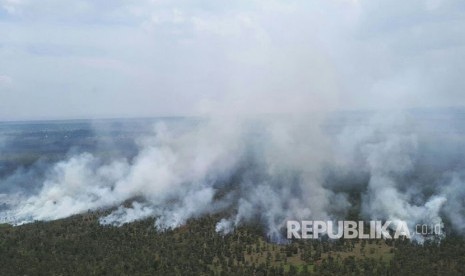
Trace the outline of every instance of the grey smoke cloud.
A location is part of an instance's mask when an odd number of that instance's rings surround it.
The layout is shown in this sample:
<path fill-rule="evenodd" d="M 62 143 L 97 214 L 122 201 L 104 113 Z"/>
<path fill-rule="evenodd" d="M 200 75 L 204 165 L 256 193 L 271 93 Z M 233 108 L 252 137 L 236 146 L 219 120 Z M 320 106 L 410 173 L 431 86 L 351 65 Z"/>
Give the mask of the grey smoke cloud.
<path fill-rule="evenodd" d="M 0 57 L 2 61 L 0 67 L 0 119 L 114 117 L 224 113 L 288 113 L 312 110 L 409 108 L 464 105 L 461 89 L 465 85 L 461 76 L 463 65 L 460 61 L 464 55 L 464 7 L 461 1 L 348 1 L 234 1 L 204 1 L 193 3 L 186 1 L 72 1 L 16 1 L 2 0 L 0 4 Z"/>
<path fill-rule="evenodd" d="M 24 223 L 36 220 L 52 220 L 91 210 L 120 206 L 108 215 L 99 219 L 101 224 L 118 226 L 140 219 L 155 218 L 155 226 L 160 230 L 179 227 L 189 219 L 212 213 L 221 213 L 225 216 L 219 220 L 216 228 L 219 233 L 226 234 L 243 224 L 260 223 L 271 240 L 280 241 L 287 220 L 317 219 L 321 220 L 346 218 L 350 209 L 357 207 L 351 197 L 355 195 L 359 198 L 358 216 L 362 219 L 379 220 L 405 220 L 413 230 L 417 223 L 445 223 L 455 231 L 463 233 L 464 225 L 462 187 L 464 163 L 456 164 L 465 147 L 462 139 L 457 139 L 456 135 L 462 135 L 458 128 L 453 133 L 440 128 L 446 123 L 454 124 L 450 116 L 436 122 L 419 111 L 401 114 L 383 113 L 374 116 L 363 114 L 342 125 L 336 134 L 324 130 L 325 126 L 317 125 L 303 117 L 264 117 L 252 119 L 236 118 L 203 120 L 194 127 L 190 123 L 182 127 L 163 122 L 157 124 L 153 134 L 139 139 L 139 151 L 133 159 L 118 159 L 103 161 L 89 153 L 78 154 L 52 166 L 40 190 L 30 194 L 13 194 L 17 200 L 1 213 L 11 223 Z M 440 148 L 444 155 L 438 159 L 434 152 Z M 453 113 L 456 121 L 460 121 L 460 113 Z M 442 115 L 429 111 L 437 120 Z"/>

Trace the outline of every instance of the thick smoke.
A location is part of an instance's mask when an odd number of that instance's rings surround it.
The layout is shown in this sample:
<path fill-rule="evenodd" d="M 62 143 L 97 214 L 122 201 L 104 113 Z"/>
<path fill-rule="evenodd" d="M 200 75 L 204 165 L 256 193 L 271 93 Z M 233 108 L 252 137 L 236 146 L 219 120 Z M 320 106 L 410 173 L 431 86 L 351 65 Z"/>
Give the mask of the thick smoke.
<path fill-rule="evenodd" d="M 362 129 L 347 128 L 342 134 L 340 139 L 344 139 L 345 144 L 344 153 L 348 150 L 353 152 L 345 156 L 359 160 L 348 160 L 354 168 L 347 164 L 352 172 L 358 173 L 362 171 L 367 172 L 367 184 L 361 191 L 362 200 L 361 213 L 362 217 L 377 220 L 402 220 L 407 222 L 413 230 L 416 223 L 441 223 L 439 211 L 446 199 L 443 195 L 434 194 L 427 196 L 425 183 L 417 182 L 415 177 L 423 173 L 418 167 L 418 147 L 419 139 L 417 135 L 412 129 L 413 125 L 405 121 L 405 117 L 386 117 L 384 113 L 383 118 L 377 116 L 368 122 L 368 126 L 362 127 Z M 351 137 L 349 133 L 354 133 L 356 137 Z"/>
<path fill-rule="evenodd" d="M 367 121 L 365 125 L 346 128 L 339 136 L 339 162 L 339 169 L 343 171 L 342 177 L 365 180 L 350 183 L 355 191 L 359 192 L 361 196 L 361 217 L 368 219 L 385 220 L 405 220 L 412 230 L 416 224 L 440 224 L 446 221 L 452 225 L 454 229 L 446 229 L 463 233 L 464 202 L 456 196 L 463 194 L 462 180 L 464 167 L 461 157 L 464 151 L 463 135 L 454 123 L 461 123 L 460 113 L 458 118 L 443 118 L 444 114 L 431 112 L 429 117 L 419 112 L 412 116 L 408 114 L 383 114 L 374 117 Z M 450 115 L 454 113 L 445 112 Z"/>
<path fill-rule="evenodd" d="M 172 129 L 165 123 L 158 124 L 154 130 L 155 136 L 140 139 L 140 151 L 132 160 L 122 159 L 106 163 L 89 153 L 78 154 L 54 165 L 49 171 L 40 191 L 17 202 L 16 206 L 7 211 L 6 217 L 13 218 L 16 224 L 37 220 L 48 220 L 61 218 L 86 211 L 117 206 L 127 201 L 133 202 L 130 207 L 121 207 L 106 217 L 101 219 L 101 223 L 117 225 L 150 216 L 157 217 L 156 224 L 160 229 L 172 228 L 183 224 L 187 219 L 208 213 L 230 210 L 228 220 L 234 221 L 235 225 L 257 219 L 263 222 L 270 234 L 278 236 L 285 219 L 298 215 L 303 219 L 309 215 L 327 217 L 326 211 L 331 195 L 323 187 L 319 173 L 327 155 L 326 150 L 327 146 L 315 125 L 302 122 L 293 118 L 274 120 L 256 119 L 252 120 L 224 119 L 205 121 L 186 130 Z"/>
<path fill-rule="evenodd" d="M 80 153 L 55 164 L 48 170 L 40 190 L 32 194 L 14 193 L 0 197 L 2 201 L 12 197 L 2 215 L 8 223 L 19 224 L 40 220 L 53 220 L 92 210 L 117 207 L 114 211 L 100 219 L 101 224 L 117 226 L 137 220 L 151 217 L 155 218 L 155 226 L 161 230 L 181 226 L 189 219 L 212 213 L 225 214 L 215 227 L 219 233 L 227 234 L 243 224 L 260 222 L 269 238 L 280 241 L 287 220 L 321 220 L 346 218 L 351 210 L 355 210 L 359 219 L 394 220 L 405 220 L 412 229 L 416 223 L 448 223 L 454 231 L 462 233 L 465 229 L 463 174 L 465 164 L 461 159 L 465 147 L 459 131 L 452 125 L 446 128 L 430 119 L 408 113 L 394 115 L 382 114 L 378 116 L 360 115 L 344 121 L 340 118 L 325 120 L 326 124 L 316 124 L 314 120 L 305 120 L 305 116 L 207 119 L 183 127 L 165 122 L 157 123 L 152 135 L 141 136 L 138 141 L 139 150 L 135 157 L 109 160 L 104 160 L 90 153 Z M 453 122 L 447 119 L 439 122 Z"/>

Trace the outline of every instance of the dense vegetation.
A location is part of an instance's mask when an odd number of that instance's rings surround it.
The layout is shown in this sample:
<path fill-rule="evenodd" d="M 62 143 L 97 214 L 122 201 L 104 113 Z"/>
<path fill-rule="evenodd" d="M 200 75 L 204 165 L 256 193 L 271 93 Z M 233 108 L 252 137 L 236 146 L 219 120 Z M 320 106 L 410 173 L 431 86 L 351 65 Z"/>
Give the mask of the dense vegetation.
<path fill-rule="evenodd" d="M 211 216 L 189 221 L 186 226 L 173 230 L 158 233 L 153 226 L 153 220 L 147 220 L 125 225 L 119 228 L 99 225 L 97 219 L 100 213 L 89 213 L 51 222 L 40 222 L 14 227 L 7 225 L 0 226 L 0 275 L 315 275 L 465 275 L 465 241 L 457 237 L 448 237 L 440 242 L 430 242 L 420 245 L 407 241 L 386 241 L 382 240 L 360 241 L 351 240 L 327 241 L 317 240 L 295 241 L 283 245 L 267 242 L 259 227 L 250 226 L 239 229 L 233 234 L 222 237 L 214 232 L 214 226 L 219 217 Z"/>

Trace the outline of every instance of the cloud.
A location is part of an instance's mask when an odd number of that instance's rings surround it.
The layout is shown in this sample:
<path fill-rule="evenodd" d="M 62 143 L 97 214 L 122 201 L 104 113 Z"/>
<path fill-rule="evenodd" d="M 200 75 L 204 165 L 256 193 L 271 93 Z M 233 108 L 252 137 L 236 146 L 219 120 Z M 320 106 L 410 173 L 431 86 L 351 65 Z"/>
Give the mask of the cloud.
<path fill-rule="evenodd" d="M 2 1 L 2 7 L 11 6 L 18 11 L 0 19 L 0 55 L 4 68 L 1 72 L 16 80 L 18 94 L 33 98 L 37 87 L 48 98 L 57 98 L 65 109 L 51 111 L 46 101 L 37 101 L 41 108 L 31 109 L 21 101 L 9 99 L 7 104 L 23 111 L 25 117 L 75 117 L 173 115 L 208 112 L 269 113 L 308 111 L 310 105 L 314 110 L 341 109 L 372 109 L 461 105 L 465 104 L 460 92 L 464 84 L 460 74 L 463 65 L 458 61 L 465 55 L 463 33 L 465 7 L 458 1 L 340 1 L 204 1 L 193 3 L 189 1 L 71 1 Z M 115 66 L 109 69 L 89 69 L 89 60 L 111 61 Z M 84 112 L 74 106 L 88 106 Z M 47 114 L 38 114 L 48 109 Z"/>
<path fill-rule="evenodd" d="M 20 12 L 21 6 L 25 3 L 21 0 L 2 0 L 0 3 L 1 7 L 5 10 L 10 14 L 17 14 Z"/>
<path fill-rule="evenodd" d="M 415 106 L 443 106 L 459 104 L 464 105 L 457 93 L 465 83 L 458 79 L 456 73 L 460 71 L 461 65 L 456 62 L 457 58 L 465 54 L 464 47 L 463 30 L 460 26 L 465 24 L 463 15 L 465 8 L 460 1 L 438 1 L 433 6 L 423 1 L 410 1 L 406 4 L 395 1 L 361 1 L 358 7 L 358 16 L 346 34 L 342 53 L 338 58 L 342 63 L 339 67 L 345 70 L 348 78 L 352 79 L 359 78 L 359 81 L 345 81 L 348 85 L 349 94 L 345 98 L 350 101 L 358 102 L 363 106 L 370 106 L 379 107 L 378 101 L 390 106 L 410 107 Z M 342 56 L 345 55 L 353 58 L 347 59 Z"/>
<path fill-rule="evenodd" d="M 12 78 L 6 75 L 0 75 L 0 86 L 8 86 L 12 84 L 13 82 Z"/>

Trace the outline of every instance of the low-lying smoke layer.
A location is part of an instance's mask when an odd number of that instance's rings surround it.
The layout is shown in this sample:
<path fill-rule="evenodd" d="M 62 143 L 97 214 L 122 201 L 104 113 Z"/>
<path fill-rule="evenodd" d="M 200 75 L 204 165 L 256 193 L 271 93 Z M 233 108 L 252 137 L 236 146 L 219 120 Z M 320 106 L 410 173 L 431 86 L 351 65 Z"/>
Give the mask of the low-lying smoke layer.
<path fill-rule="evenodd" d="M 81 152 L 49 167 L 41 187 L 32 192 L 23 191 L 0 195 L 3 206 L 1 214 L 5 222 L 19 224 L 40 220 L 53 220 L 92 210 L 116 207 L 110 214 L 100 219 L 101 224 L 117 226 L 150 217 L 155 218 L 155 226 L 161 230 L 181 226 L 189 219 L 212 213 L 225 214 L 215 227 L 219 233 L 227 234 L 242 224 L 259 222 L 272 240 L 280 241 L 287 220 L 314 220 L 343 219 L 355 215 L 357 219 L 404 220 L 413 228 L 416 223 L 447 223 L 455 231 L 461 233 L 465 231 L 464 173 L 465 165 L 461 158 L 465 150 L 460 114 L 455 113 L 454 118 L 445 118 L 443 113 L 393 115 L 341 114 L 323 124 L 315 124 L 317 120 L 300 117 L 261 118 L 257 119 L 218 118 L 197 122 L 186 127 L 168 122 L 158 122 L 152 134 L 138 138 L 138 153 L 132 158 L 121 157 L 105 160 L 91 153 Z M 27 181 L 27 169 L 14 177 Z"/>

